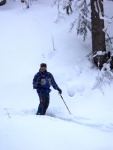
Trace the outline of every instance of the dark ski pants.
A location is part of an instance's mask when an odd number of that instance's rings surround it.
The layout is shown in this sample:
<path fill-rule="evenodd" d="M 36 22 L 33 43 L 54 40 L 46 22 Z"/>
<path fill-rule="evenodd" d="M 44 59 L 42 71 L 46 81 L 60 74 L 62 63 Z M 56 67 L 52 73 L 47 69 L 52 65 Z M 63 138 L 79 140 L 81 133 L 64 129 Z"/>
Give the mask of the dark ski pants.
<path fill-rule="evenodd" d="M 38 93 L 40 102 L 40 103 L 38 107 L 37 115 L 45 115 L 47 109 L 49 105 L 49 100 L 50 98 L 49 93 L 45 93 L 42 92 Z"/>

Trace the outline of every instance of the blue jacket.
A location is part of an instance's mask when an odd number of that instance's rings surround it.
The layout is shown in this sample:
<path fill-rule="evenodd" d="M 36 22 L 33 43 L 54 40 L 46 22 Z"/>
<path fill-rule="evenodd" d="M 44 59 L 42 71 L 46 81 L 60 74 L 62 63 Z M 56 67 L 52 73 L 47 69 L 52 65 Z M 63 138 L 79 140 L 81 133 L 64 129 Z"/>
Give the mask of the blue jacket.
<path fill-rule="evenodd" d="M 46 71 L 42 72 L 41 70 L 37 73 L 36 74 L 34 77 L 33 82 L 33 88 L 34 86 L 35 90 L 36 88 L 38 93 L 43 92 L 49 93 L 51 91 L 50 86 L 52 85 L 55 90 L 58 90 L 59 88 L 54 79 L 53 75 L 50 73 Z"/>

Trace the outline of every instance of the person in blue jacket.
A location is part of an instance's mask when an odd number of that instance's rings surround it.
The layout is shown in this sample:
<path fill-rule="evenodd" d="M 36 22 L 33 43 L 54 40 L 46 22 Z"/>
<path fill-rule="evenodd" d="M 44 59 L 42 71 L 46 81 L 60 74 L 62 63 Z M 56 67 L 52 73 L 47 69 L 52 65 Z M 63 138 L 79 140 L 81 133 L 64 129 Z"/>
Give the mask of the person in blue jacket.
<path fill-rule="evenodd" d="M 43 62 L 40 66 L 40 69 L 38 73 L 36 73 L 35 77 L 34 75 L 33 84 L 33 88 L 36 89 L 37 92 L 39 97 L 40 102 L 39 105 L 36 115 L 45 115 L 47 109 L 49 105 L 50 96 L 49 94 L 51 91 L 50 86 L 52 85 L 54 89 L 59 91 L 59 94 L 62 94 L 62 90 L 59 88 L 54 79 L 53 75 L 49 72 L 47 70 L 47 65 L 44 63 Z"/>

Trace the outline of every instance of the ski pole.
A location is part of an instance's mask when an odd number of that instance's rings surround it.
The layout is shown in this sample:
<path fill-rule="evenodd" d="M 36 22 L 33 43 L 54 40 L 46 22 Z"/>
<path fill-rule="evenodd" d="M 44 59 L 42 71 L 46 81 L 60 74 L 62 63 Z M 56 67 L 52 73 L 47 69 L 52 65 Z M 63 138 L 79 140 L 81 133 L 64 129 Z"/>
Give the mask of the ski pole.
<path fill-rule="evenodd" d="M 71 114 L 71 113 L 68 107 L 61 94 L 60 95 L 60 96 L 64 103 L 69 113 Z"/>

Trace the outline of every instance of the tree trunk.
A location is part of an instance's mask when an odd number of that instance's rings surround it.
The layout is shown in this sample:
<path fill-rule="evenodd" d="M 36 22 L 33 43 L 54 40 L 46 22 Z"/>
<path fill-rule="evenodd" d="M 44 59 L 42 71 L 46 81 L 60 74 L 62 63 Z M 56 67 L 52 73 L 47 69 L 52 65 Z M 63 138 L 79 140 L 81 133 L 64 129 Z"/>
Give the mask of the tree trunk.
<path fill-rule="evenodd" d="M 92 28 L 92 51 L 94 55 L 98 53 L 97 52 L 99 51 L 104 52 L 106 51 L 105 38 L 105 32 L 103 31 L 104 27 L 104 20 L 100 18 L 100 13 L 101 13 L 103 17 L 104 13 L 103 3 L 103 0 L 91 0 L 91 18 L 92 22 L 91 20 Z M 102 54 L 98 55 L 97 55 L 94 57 L 94 61 L 97 66 L 101 69 L 103 65 L 105 62 L 105 56 Z"/>

